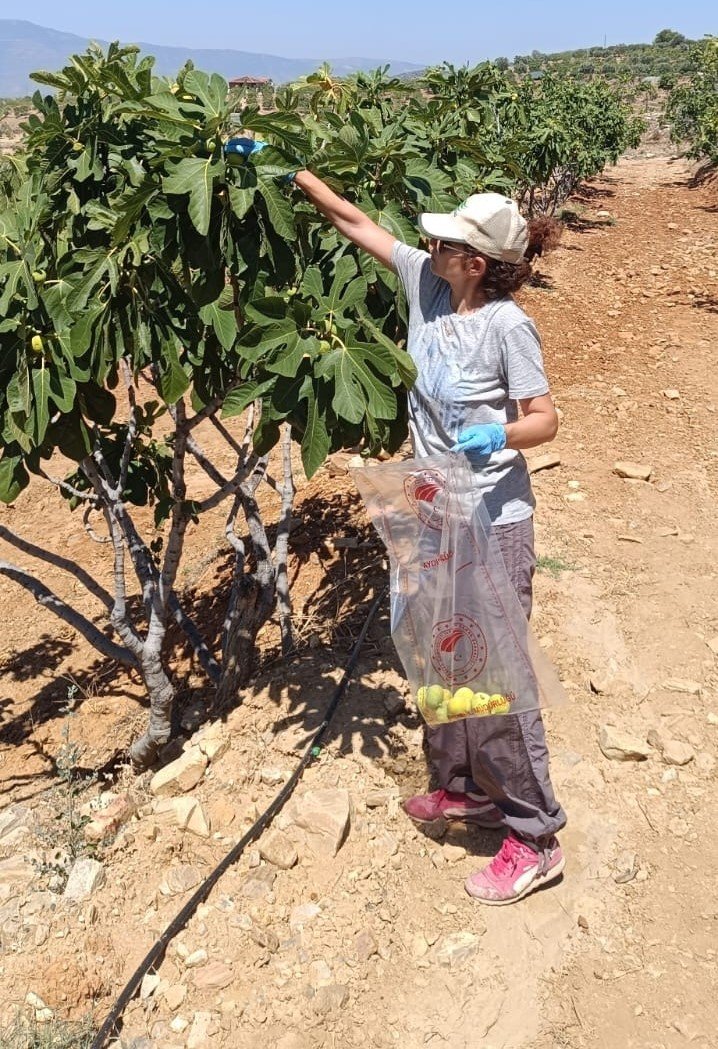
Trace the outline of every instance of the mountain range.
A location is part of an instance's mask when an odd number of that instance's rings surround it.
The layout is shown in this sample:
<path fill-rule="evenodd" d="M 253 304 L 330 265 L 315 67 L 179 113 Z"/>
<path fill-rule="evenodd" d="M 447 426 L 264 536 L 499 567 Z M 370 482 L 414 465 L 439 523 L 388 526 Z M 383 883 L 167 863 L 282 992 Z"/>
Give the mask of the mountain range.
<path fill-rule="evenodd" d="M 209 72 L 216 72 L 228 78 L 240 76 L 267 76 L 277 84 L 286 83 L 315 70 L 325 61 L 329 61 L 335 74 L 342 76 L 360 70 L 370 70 L 388 64 L 394 74 L 413 72 L 421 68 L 415 64 L 387 59 L 345 58 L 335 59 L 325 56 L 314 58 L 294 59 L 230 49 L 194 49 L 190 47 L 171 47 L 136 41 L 143 53 L 152 54 L 156 59 L 155 69 L 158 74 L 174 75 L 189 58 L 197 67 Z M 27 21 L 0 19 L 0 97 L 10 98 L 23 96 L 33 92 L 38 87 L 30 78 L 30 73 L 39 69 L 56 71 L 66 64 L 69 55 L 86 51 L 90 39 L 40 26 Z M 107 42 L 98 40 L 101 45 Z"/>

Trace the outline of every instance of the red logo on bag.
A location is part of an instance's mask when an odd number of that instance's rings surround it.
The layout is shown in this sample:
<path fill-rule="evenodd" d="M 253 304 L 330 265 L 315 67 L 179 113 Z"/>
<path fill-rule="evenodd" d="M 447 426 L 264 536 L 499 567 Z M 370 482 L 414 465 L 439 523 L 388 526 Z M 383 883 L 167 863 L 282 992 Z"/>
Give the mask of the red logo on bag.
<path fill-rule="evenodd" d="M 461 685 L 477 677 L 484 668 L 487 658 L 487 644 L 483 631 L 477 622 L 463 613 L 457 613 L 451 619 L 438 622 L 433 626 L 432 637 L 431 660 L 434 669 L 444 681 L 453 685 Z"/>
<path fill-rule="evenodd" d="M 436 530 L 441 530 L 444 513 L 444 501 L 443 497 L 446 485 L 446 479 L 439 471 L 431 470 L 423 470 L 411 474 L 404 480 L 404 490 L 409 504 L 416 515 L 423 523 Z"/>

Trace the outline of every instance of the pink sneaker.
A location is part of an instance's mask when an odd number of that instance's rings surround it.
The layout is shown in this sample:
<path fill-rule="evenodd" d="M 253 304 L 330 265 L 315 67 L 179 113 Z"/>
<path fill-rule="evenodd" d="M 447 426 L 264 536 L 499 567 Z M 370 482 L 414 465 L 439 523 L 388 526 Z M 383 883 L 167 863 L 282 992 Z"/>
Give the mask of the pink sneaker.
<path fill-rule="evenodd" d="M 510 833 L 505 839 L 498 853 L 484 869 L 469 876 L 465 883 L 465 888 L 470 895 L 482 903 L 490 905 L 503 905 L 516 902 L 531 892 L 559 877 L 564 868 L 565 862 L 558 841 L 554 838 L 543 851 L 538 852 Z"/>
<path fill-rule="evenodd" d="M 427 794 L 414 796 L 404 802 L 403 808 L 413 820 L 419 823 L 431 823 L 441 818 L 469 822 L 488 829 L 500 828 L 503 821 L 503 814 L 487 798 L 483 800 L 475 798 L 468 794 L 451 792 L 440 789 Z"/>

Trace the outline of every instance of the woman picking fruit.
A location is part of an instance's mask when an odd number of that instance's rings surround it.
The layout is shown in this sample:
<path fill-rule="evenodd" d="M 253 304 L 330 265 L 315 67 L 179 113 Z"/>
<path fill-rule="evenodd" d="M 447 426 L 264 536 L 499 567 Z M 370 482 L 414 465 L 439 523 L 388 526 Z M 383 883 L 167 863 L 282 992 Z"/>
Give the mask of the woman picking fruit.
<path fill-rule="evenodd" d="M 473 194 L 450 214 L 421 214 L 418 225 L 428 240 L 429 252 L 405 245 L 306 169 L 295 173 L 294 182 L 341 234 L 399 275 L 410 307 L 407 349 L 417 366 L 418 378 L 408 396 L 410 433 L 416 457 L 461 450 L 472 464 L 510 578 L 526 615 L 530 616 L 535 559 L 532 516 L 535 504 L 525 460 L 520 451 L 553 440 L 559 424 L 544 370 L 538 332 L 511 296 L 530 278 L 530 263 L 525 258 L 531 235 L 533 251 L 541 247 L 542 228 L 529 229 L 513 201 L 495 193 Z M 559 877 L 565 864 L 556 836 L 567 820 L 550 783 L 548 755 L 540 710 L 466 718 L 427 729 L 429 755 L 440 789 L 408 799 L 404 810 L 419 824 L 439 819 L 471 821 L 485 828 L 509 830 L 497 854 L 485 868 L 469 876 L 465 888 L 477 901 L 492 905 L 510 904 Z M 241 138 L 228 143 L 228 150 L 247 156 L 265 144 Z"/>

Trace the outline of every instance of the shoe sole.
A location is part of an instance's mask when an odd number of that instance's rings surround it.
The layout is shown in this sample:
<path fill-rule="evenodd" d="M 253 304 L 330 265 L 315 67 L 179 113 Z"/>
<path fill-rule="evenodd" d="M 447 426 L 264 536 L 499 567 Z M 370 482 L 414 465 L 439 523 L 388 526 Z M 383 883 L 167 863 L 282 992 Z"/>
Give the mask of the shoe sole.
<path fill-rule="evenodd" d="M 500 906 L 509 905 L 517 902 L 533 892 L 549 884 L 555 880 L 563 873 L 565 866 L 565 858 L 563 857 L 549 872 L 532 882 L 524 889 L 519 893 L 507 899 L 500 900 L 488 899 L 480 896 L 476 896 L 471 892 L 465 882 L 465 888 L 468 894 L 479 903 L 490 906 Z"/>

